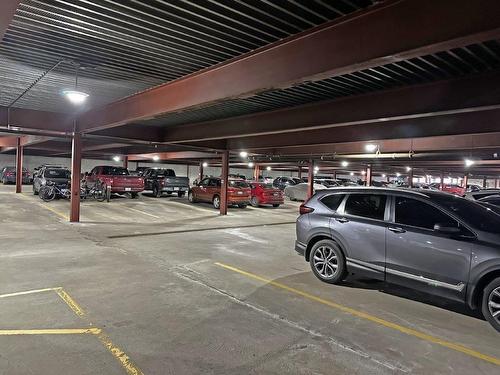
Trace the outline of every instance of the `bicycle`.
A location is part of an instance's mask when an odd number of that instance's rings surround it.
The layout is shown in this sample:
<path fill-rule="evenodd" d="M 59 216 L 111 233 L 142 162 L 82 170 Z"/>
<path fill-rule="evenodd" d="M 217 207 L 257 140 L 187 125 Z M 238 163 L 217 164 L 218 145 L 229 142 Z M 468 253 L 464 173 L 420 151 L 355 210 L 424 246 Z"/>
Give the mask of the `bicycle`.
<path fill-rule="evenodd" d="M 69 185 L 67 184 L 58 185 L 53 182 L 48 181 L 45 185 L 40 188 L 39 193 L 40 198 L 44 201 L 47 202 L 54 200 L 58 196 L 59 196 L 65 199 L 69 199 L 71 194 L 71 190 L 69 189 Z"/>
<path fill-rule="evenodd" d="M 86 183 L 87 182 L 82 182 L 80 192 L 80 197 L 83 199 L 92 198 L 98 201 L 98 202 L 102 202 L 107 198 L 106 189 L 103 183 L 99 181 L 94 185 L 90 189 Z"/>

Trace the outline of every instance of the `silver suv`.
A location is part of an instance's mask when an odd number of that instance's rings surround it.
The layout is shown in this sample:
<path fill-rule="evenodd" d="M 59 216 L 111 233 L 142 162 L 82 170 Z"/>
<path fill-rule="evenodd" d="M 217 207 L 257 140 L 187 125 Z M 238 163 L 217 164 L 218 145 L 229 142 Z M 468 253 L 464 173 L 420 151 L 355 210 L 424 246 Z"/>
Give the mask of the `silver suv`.
<path fill-rule="evenodd" d="M 472 309 L 481 309 L 484 316 L 496 330 L 500 332 L 500 217 L 490 209 L 472 201 L 446 193 L 431 191 L 416 191 L 397 189 L 355 188 L 336 188 L 320 191 L 300 207 L 300 214 L 296 224 L 297 239 L 295 248 L 309 263 L 314 274 L 322 281 L 334 284 L 340 282 L 349 274 L 355 274 L 409 287 L 442 297 L 466 303 Z"/>

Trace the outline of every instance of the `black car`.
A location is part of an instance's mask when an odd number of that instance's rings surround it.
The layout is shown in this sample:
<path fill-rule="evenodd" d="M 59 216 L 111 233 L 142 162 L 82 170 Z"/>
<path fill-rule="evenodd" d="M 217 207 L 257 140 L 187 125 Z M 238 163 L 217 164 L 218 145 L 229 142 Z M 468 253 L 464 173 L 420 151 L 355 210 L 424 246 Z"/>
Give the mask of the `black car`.
<path fill-rule="evenodd" d="M 37 169 L 33 177 L 33 194 L 38 195 L 40 188 L 50 182 L 54 183 L 58 186 L 68 186 L 70 182 L 71 174 L 70 170 L 64 167 L 60 166 L 47 165 L 43 165 Z"/>
<path fill-rule="evenodd" d="M 14 166 L 5 166 L 7 167 L 3 167 L 0 171 L 0 181 L 4 184 L 8 184 L 10 183 L 15 184 L 16 182 L 16 167 Z M 27 184 L 31 183 L 31 176 L 29 172 L 26 168 L 23 168 L 23 172 L 22 181 L 23 184 Z"/>
<path fill-rule="evenodd" d="M 285 176 L 281 177 L 277 177 L 273 182 L 273 186 L 278 189 L 283 190 L 288 186 L 293 186 L 303 182 L 301 179 L 294 177 L 290 177 Z"/>
<path fill-rule="evenodd" d="M 184 177 L 176 176 L 175 171 L 171 169 L 161 168 L 150 168 L 144 172 L 142 176 L 144 179 L 144 190 L 148 190 L 152 191 L 155 197 L 160 197 L 164 193 L 171 194 L 175 192 L 180 197 L 184 196 L 189 191 L 189 177 Z"/>

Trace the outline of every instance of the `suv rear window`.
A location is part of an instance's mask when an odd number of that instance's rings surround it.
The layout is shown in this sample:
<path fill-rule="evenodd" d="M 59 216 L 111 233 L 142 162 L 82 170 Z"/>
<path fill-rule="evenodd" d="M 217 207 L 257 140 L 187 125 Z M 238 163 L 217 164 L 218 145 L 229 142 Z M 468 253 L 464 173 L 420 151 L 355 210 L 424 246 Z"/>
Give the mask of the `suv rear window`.
<path fill-rule="evenodd" d="M 231 181 L 230 179 L 229 184 L 230 187 L 239 188 L 248 188 L 250 187 L 248 183 L 244 181 Z"/>
<path fill-rule="evenodd" d="M 384 219 L 385 208 L 386 202 L 387 197 L 385 195 L 365 194 L 351 194 L 348 198 L 345 207 L 345 214 L 380 220 Z"/>
<path fill-rule="evenodd" d="M 46 169 L 45 173 L 45 177 L 52 178 L 70 178 L 70 171 L 62 168 L 59 168 L 55 169 Z"/>
<path fill-rule="evenodd" d="M 334 211 L 336 211 L 343 200 L 345 196 L 345 194 L 332 194 L 326 196 L 319 200 L 330 209 Z"/>
<path fill-rule="evenodd" d="M 129 173 L 127 169 L 122 167 L 117 167 L 105 166 L 103 167 L 102 168 L 102 174 L 107 175 L 129 175 Z"/>

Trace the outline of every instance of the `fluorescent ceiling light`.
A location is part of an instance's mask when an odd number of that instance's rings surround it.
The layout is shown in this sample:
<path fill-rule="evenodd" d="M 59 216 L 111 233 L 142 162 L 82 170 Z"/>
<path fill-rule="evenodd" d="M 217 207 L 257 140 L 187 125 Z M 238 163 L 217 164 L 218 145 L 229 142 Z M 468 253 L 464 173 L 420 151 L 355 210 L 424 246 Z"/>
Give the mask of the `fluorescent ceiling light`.
<path fill-rule="evenodd" d="M 376 151 L 378 146 L 375 144 L 366 144 L 365 146 L 365 150 L 368 152 L 374 152 Z"/>
<path fill-rule="evenodd" d="M 239 155 L 241 156 L 239 157 L 246 158 L 248 156 L 248 152 L 244 151 L 241 151 Z"/>
<path fill-rule="evenodd" d="M 120 161 L 120 157 L 118 156 L 113 156 L 113 160 L 116 162 L 119 162 Z"/>
<path fill-rule="evenodd" d="M 160 157 L 158 155 L 154 155 L 153 158 L 154 161 L 159 161 L 160 159 Z"/>
<path fill-rule="evenodd" d="M 341 162 L 342 167 L 346 167 L 350 164 L 346 161 L 342 161 L 342 164 Z"/>

